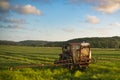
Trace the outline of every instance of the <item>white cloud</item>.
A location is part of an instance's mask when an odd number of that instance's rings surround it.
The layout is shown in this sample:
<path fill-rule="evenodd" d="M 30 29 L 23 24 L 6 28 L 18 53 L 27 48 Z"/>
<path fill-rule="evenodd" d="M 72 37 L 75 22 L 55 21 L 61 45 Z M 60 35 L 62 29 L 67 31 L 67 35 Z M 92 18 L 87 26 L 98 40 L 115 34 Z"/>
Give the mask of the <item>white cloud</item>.
<path fill-rule="evenodd" d="M 100 21 L 96 16 L 92 16 L 88 15 L 86 19 L 87 22 L 89 23 L 96 24 L 100 22 Z"/>
<path fill-rule="evenodd" d="M 90 3 L 96 1 L 94 0 L 69 0 L 70 3 L 76 3 L 74 4 L 83 3 L 87 3 L 85 2 Z"/>
<path fill-rule="evenodd" d="M 76 4 L 80 3 L 78 4 L 85 3 L 86 4 L 87 3 L 93 6 L 93 9 L 100 12 L 107 14 L 111 14 L 117 12 L 119 9 L 120 11 L 120 0 L 69 0 L 70 3 L 74 3 Z"/>
<path fill-rule="evenodd" d="M 0 11 L 4 12 L 5 11 L 9 10 L 10 6 L 10 4 L 4 0 L 0 0 Z"/>
<path fill-rule="evenodd" d="M 10 17 L 12 18 L 8 17 L 8 18 L 3 17 L 0 17 L 0 21 L 5 24 L 7 25 L 2 26 L 4 25 L 0 25 L 2 29 L 3 28 L 22 28 L 23 27 L 23 23 L 24 24 L 27 22 L 23 19 L 19 19 L 15 18 Z"/>
<path fill-rule="evenodd" d="M 31 5 L 27 5 L 21 6 L 17 5 L 12 8 L 12 9 L 16 12 L 20 14 L 30 14 L 41 15 L 41 14 L 40 10 L 36 9 L 37 8 Z"/>
<path fill-rule="evenodd" d="M 120 9 L 120 4 L 118 3 L 114 3 L 116 4 L 105 4 L 95 7 L 95 10 L 105 13 L 110 14 L 114 13 Z"/>
<path fill-rule="evenodd" d="M 101 26 L 97 27 L 89 27 L 86 32 L 90 33 L 88 35 L 88 37 L 91 33 L 92 35 L 91 36 L 99 37 L 97 36 L 101 37 L 112 36 L 115 36 L 112 34 L 115 34 L 119 31 L 115 31 L 114 32 L 115 28 L 107 26 L 102 27 L 104 26 Z"/>
<path fill-rule="evenodd" d="M 70 27 L 66 28 L 61 29 L 65 32 L 69 32 L 70 33 L 76 31 L 72 28 L 68 28 Z"/>
<path fill-rule="evenodd" d="M 105 27 L 103 28 L 96 28 L 96 31 L 99 35 L 104 36 L 106 35 L 107 37 L 110 33 L 110 36 L 112 31 L 111 30 L 112 28 Z"/>
<path fill-rule="evenodd" d="M 10 18 L 4 18 L 3 20 L 4 22 L 13 23 L 20 24 L 24 24 L 25 22 L 26 21 L 22 19 Z"/>
<path fill-rule="evenodd" d="M 112 26 L 119 26 L 120 28 L 120 23 L 118 22 L 116 22 L 114 23 L 109 24 Z"/>
<path fill-rule="evenodd" d="M 16 6 L 10 4 L 9 1 L 10 0 L 0 0 L 0 12 L 2 13 L 6 13 L 10 14 L 8 11 L 10 10 L 20 14 L 30 14 L 41 15 L 40 9 L 39 11 L 36 7 L 29 4 L 27 5 L 22 5 L 24 6 L 20 5 L 16 5 Z"/>
<path fill-rule="evenodd" d="M 99 0 L 99 2 L 97 6 L 93 8 L 96 10 L 107 14 L 111 14 L 117 12 L 119 9 L 120 11 L 120 0 Z"/>
<path fill-rule="evenodd" d="M 5 28 L 10 29 L 22 29 L 24 27 L 21 25 L 17 25 L 19 24 L 15 25 L 17 24 L 13 25 L 15 24 L 11 25 L 0 25 L 0 29 L 1 28 L 7 29 Z"/>

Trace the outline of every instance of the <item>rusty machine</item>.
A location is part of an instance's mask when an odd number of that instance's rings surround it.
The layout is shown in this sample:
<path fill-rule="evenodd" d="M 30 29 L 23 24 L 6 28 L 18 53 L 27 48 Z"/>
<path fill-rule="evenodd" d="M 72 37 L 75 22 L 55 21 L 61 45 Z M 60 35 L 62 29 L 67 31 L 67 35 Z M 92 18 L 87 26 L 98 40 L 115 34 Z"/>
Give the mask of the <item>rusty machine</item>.
<path fill-rule="evenodd" d="M 69 43 L 63 46 L 62 49 L 62 54 L 59 54 L 59 60 L 57 60 L 53 63 L 56 64 L 62 64 L 70 69 L 76 68 L 83 69 L 84 67 L 84 69 L 88 67 L 89 63 L 94 62 L 92 61 L 96 61 L 92 59 L 94 58 L 91 59 L 91 55 L 90 44 L 88 43 L 82 42 L 84 43 Z"/>
<path fill-rule="evenodd" d="M 88 43 L 82 42 L 84 43 L 69 43 L 63 46 L 62 48 L 62 52 L 63 53 L 59 54 L 59 59 L 54 61 L 54 63 L 52 64 L 35 64 L 29 65 L 19 66 L 9 67 L 9 71 L 10 70 L 21 68 L 37 67 L 52 66 L 63 66 L 68 68 L 71 69 L 77 68 L 78 69 L 86 69 L 91 62 L 95 62 L 95 59 L 90 57 L 92 56 L 91 55 L 90 44 Z"/>

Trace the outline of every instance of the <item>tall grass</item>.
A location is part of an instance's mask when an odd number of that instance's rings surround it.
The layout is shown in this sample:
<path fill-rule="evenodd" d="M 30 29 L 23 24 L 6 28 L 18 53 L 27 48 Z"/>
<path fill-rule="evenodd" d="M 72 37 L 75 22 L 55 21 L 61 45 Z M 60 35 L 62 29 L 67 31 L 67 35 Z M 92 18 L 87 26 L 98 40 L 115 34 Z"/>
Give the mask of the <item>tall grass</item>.
<path fill-rule="evenodd" d="M 61 53 L 61 48 L 57 47 L 35 47 L 17 46 L 6 46 L 2 45 L 1 47 L 0 45 L 0 80 L 120 80 L 120 76 L 119 75 L 120 71 L 119 66 L 120 68 L 120 50 L 110 49 L 92 49 L 92 57 L 95 57 L 97 60 L 96 64 L 90 64 L 86 71 L 74 70 L 76 71 L 69 71 L 68 69 L 61 67 L 63 66 L 57 67 L 42 67 L 28 68 L 16 69 L 12 71 L 11 71 L 7 69 L 11 66 L 23 65 L 34 64 L 49 63 L 53 63 L 54 61 L 54 60 L 58 59 L 58 54 Z"/>

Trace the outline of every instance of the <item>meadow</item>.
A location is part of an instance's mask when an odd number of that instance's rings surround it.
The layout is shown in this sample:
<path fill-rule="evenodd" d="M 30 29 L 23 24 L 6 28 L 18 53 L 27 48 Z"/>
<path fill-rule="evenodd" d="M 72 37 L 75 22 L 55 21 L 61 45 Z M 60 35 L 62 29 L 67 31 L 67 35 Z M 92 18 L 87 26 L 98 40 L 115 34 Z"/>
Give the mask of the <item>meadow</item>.
<path fill-rule="evenodd" d="M 27 65 L 32 64 L 49 64 L 54 62 L 54 60 L 58 59 L 59 56 L 57 55 L 61 53 L 61 48 L 59 47 L 35 47 L 17 46 L 10 46 L 0 45 L 0 80 L 120 80 L 120 49 L 99 49 L 101 48 L 95 49 L 96 48 L 90 50 L 92 50 L 92 58 L 93 56 L 96 60 L 96 63 L 94 64 L 90 64 L 88 68 L 84 71 L 77 70 L 73 71 L 69 71 L 68 69 L 64 68 L 61 66 L 53 67 L 55 66 L 43 67 L 23 68 L 19 69 L 9 70 L 8 68 L 11 66 Z"/>

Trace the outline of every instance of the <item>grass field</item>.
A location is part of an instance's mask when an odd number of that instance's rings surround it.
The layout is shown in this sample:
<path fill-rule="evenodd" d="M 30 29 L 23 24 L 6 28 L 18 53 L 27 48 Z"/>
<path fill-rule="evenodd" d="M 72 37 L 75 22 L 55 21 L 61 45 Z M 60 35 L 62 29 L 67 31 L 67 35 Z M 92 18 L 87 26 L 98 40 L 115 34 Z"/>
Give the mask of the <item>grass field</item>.
<path fill-rule="evenodd" d="M 81 71 L 77 70 L 73 72 L 72 72 L 67 69 L 60 67 L 46 67 L 28 68 L 16 69 L 12 71 L 8 70 L 9 67 L 12 66 L 24 65 L 33 64 L 49 63 L 53 63 L 54 61 L 54 60 L 58 59 L 58 54 L 61 53 L 61 48 L 55 47 L 34 47 L 16 46 L 7 46 L 1 45 L 0 48 L 0 80 L 120 80 L 120 49 L 92 49 L 92 57 L 96 58 L 97 60 L 98 61 L 94 64 L 90 64 L 86 71 Z"/>

